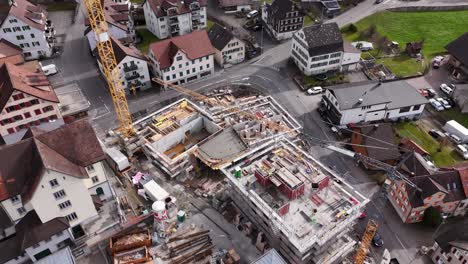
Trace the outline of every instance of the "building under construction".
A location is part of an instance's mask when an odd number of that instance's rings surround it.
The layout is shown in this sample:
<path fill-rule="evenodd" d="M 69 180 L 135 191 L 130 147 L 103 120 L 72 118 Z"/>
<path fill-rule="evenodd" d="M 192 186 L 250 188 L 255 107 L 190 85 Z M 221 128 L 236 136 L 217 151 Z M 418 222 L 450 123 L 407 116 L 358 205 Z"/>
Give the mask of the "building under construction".
<path fill-rule="evenodd" d="M 231 184 L 231 196 L 235 203 L 266 236 L 272 246 L 276 249 L 291 263 L 336 263 L 353 250 L 356 243 L 348 234 L 358 216 L 359 216 L 368 200 L 349 185 L 343 182 L 339 184 L 332 179 L 338 177 L 332 174 L 320 163 L 289 140 L 282 138 L 276 142 L 243 156 L 236 162 L 222 169 Z"/>

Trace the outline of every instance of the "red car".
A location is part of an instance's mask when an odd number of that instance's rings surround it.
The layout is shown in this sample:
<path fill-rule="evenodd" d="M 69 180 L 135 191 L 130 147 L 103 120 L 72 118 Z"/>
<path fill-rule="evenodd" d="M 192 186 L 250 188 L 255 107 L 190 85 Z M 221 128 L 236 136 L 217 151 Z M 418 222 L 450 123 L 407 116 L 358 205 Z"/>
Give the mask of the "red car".
<path fill-rule="evenodd" d="M 418 89 L 418 91 L 422 96 L 426 98 L 429 97 L 429 94 L 427 90 L 423 89 Z"/>
<path fill-rule="evenodd" d="M 366 218 L 367 215 L 365 211 L 363 211 L 358 218 L 358 219 L 362 219 Z"/>

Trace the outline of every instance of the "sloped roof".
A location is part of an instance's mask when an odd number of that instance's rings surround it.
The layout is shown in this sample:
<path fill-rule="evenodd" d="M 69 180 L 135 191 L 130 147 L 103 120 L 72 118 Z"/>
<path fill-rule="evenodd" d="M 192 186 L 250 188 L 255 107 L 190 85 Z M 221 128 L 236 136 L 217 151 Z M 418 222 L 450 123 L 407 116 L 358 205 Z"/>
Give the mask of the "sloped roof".
<path fill-rule="evenodd" d="M 303 28 L 303 30 L 308 47 L 309 56 L 313 56 L 335 52 L 344 51 L 343 43 L 343 39 L 338 24 L 334 23 L 328 23 L 326 24 L 318 24 L 310 26 Z"/>
<path fill-rule="evenodd" d="M 447 45 L 445 48 L 448 52 L 456 58 L 465 65 L 468 65 L 468 54 L 467 50 L 468 44 L 468 32 L 467 32 L 461 36 Z"/>
<path fill-rule="evenodd" d="M 274 0 L 271 4 L 267 5 L 267 9 L 268 15 L 272 17 L 276 20 L 280 20 L 284 18 L 286 18 L 286 14 L 287 12 L 291 12 L 296 9 L 294 4 L 293 1 L 289 0 Z"/>
<path fill-rule="evenodd" d="M 180 50 L 191 60 L 197 59 L 209 55 L 214 54 L 214 49 L 208 37 L 208 34 L 203 30 L 199 30 L 191 33 L 157 42 L 150 45 L 150 49 L 153 53 L 156 59 L 160 64 L 160 68 L 164 69 L 172 65 L 173 60 L 176 53 Z"/>
<path fill-rule="evenodd" d="M 415 151 L 420 154 L 423 155 L 428 155 L 429 153 L 421 146 L 412 140 L 407 138 L 402 138 L 400 141 L 400 145 L 406 149 L 413 151 Z"/>
<path fill-rule="evenodd" d="M 8 14 L 14 16 L 30 26 L 42 31 L 46 30 L 45 29 L 45 24 L 46 18 L 41 15 L 46 15 L 46 11 L 41 6 L 33 4 L 25 0 L 14 0 L 16 4 L 9 7 L 9 11 Z M 2 1 L 4 5 L 8 5 L 8 1 Z M 2 6 L 0 9 L 8 8 L 4 6 Z M 0 16 L 0 21 L 2 22 Z"/>
<path fill-rule="evenodd" d="M 409 85 L 406 81 L 398 80 L 399 81 L 384 82 L 380 83 L 375 81 L 366 81 L 349 84 L 327 87 L 335 96 L 338 102 L 340 110 L 344 110 L 380 104 L 388 103 L 388 109 L 396 109 L 409 106 L 424 104 L 428 102 L 415 88 Z M 363 99 L 361 104 L 358 99 Z"/>
<path fill-rule="evenodd" d="M 406 159 L 400 167 L 399 170 L 401 172 L 408 175 L 409 177 L 418 176 L 422 176 L 431 174 L 432 172 L 423 158 L 419 153 L 415 152 L 410 152 L 405 155 L 409 155 L 409 157 L 405 157 Z"/>
<path fill-rule="evenodd" d="M 0 252 L 0 262 L 4 263 L 22 254 L 26 248 L 28 248 L 38 243 L 47 239 L 56 234 L 69 228 L 69 224 L 65 217 L 57 217 L 45 223 L 41 222 L 35 210 L 32 210 L 25 215 L 18 223 L 15 227 L 16 233 L 14 236 L 6 240 L 0 242 L 0 248 L 3 248 Z"/>
<path fill-rule="evenodd" d="M 111 0 L 100 0 L 103 8 L 105 18 L 107 23 L 111 24 L 127 32 L 128 28 L 123 22 L 129 22 L 129 10 L 127 4 L 117 4 Z M 87 17 L 85 20 L 85 24 L 87 27 L 84 33 L 85 35 L 92 30 Z"/>
<path fill-rule="evenodd" d="M 10 57 L 11 56 L 22 55 L 22 49 L 14 44 L 5 39 L 0 39 L 0 58 Z"/>
<path fill-rule="evenodd" d="M 4 108 L 13 92 L 17 90 L 35 97 L 48 101 L 58 103 L 59 101 L 52 87 L 44 74 L 31 72 L 23 68 L 7 62 L 0 67 L 0 112 Z"/>
<path fill-rule="evenodd" d="M 466 244 L 468 240 L 468 228 L 466 228 L 468 225 L 468 218 L 464 218 L 452 221 L 449 224 L 441 225 L 439 230 L 436 235 L 435 240 L 438 244 L 443 250 L 444 252 L 448 252 L 450 248 L 450 243 L 462 243 Z M 457 246 L 457 244 L 454 245 Z"/>
<path fill-rule="evenodd" d="M 118 64 L 126 58 L 124 57 L 130 56 L 139 59 L 143 60 L 147 60 L 145 56 L 138 49 L 133 46 L 128 47 L 122 44 L 120 41 L 113 37 L 111 37 L 111 40 L 115 55 L 117 63 Z M 100 62 L 100 57 L 97 53 L 97 48 L 95 48 L 93 52 L 97 54 L 97 58 Z"/>
<path fill-rule="evenodd" d="M 0 201 L 7 199 L 15 195 L 21 195 L 23 201 L 29 201 L 41 179 L 44 169 L 54 170 L 74 177 L 83 178 L 88 177 L 84 167 L 105 159 L 104 153 L 90 124 L 85 120 L 80 120 L 48 132 L 44 132 L 34 128 L 30 129 L 25 135 L 22 141 L 11 145 L 7 145 L 0 147 Z"/>
<path fill-rule="evenodd" d="M 364 155 L 371 157 L 380 161 L 394 160 L 399 159 L 401 155 L 396 144 L 394 132 L 391 124 L 379 124 L 377 125 L 372 125 L 361 127 L 355 129 L 357 133 L 353 133 L 352 138 L 353 145 L 354 144 L 364 145 L 365 151 Z M 359 152 L 360 147 L 354 146 L 355 151 Z"/>
<path fill-rule="evenodd" d="M 221 51 L 234 37 L 231 31 L 227 30 L 226 28 L 222 26 L 217 23 L 215 23 L 211 28 L 209 32 L 208 31 L 208 36 L 210 40 L 212 45 L 218 50 Z"/>
<path fill-rule="evenodd" d="M 180 0 L 145 0 L 143 4 L 142 5 L 144 6 L 146 2 L 149 2 L 149 5 L 154 14 L 159 18 L 167 15 L 167 9 L 173 7 L 177 7 L 177 14 L 183 14 L 191 12 L 190 7 L 190 3 L 198 1 L 188 0 L 184 1 Z M 207 5 L 207 0 L 201 0 L 197 3 L 199 3 L 200 7 L 206 7 Z"/>

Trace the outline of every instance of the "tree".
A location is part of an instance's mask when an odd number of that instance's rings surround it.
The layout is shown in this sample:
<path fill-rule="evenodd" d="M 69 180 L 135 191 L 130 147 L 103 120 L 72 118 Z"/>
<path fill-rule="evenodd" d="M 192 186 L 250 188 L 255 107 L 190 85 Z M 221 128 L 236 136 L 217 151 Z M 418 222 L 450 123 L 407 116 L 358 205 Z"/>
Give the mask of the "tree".
<path fill-rule="evenodd" d="M 358 29 L 356 25 L 352 23 L 348 26 L 347 31 L 350 33 L 354 33 L 358 31 Z"/>
<path fill-rule="evenodd" d="M 423 221 L 424 223 L 425 224 L 431 227 L 435 227 L 439 226 L 442 222 L 442 216 L 441 211 L 439 207 L 430 207 L 425 210 Z"/>

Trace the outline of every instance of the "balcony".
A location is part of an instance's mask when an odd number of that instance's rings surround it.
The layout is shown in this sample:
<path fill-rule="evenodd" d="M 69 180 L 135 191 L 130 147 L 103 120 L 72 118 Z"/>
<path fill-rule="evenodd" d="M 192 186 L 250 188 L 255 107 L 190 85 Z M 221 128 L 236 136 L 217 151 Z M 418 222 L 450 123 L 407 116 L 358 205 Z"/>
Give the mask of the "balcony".
<path fill-rule="evenodd" d="M 200 25 L 201 23 L 199 19 L 192 19 L 192 24 L 194 27 Z"/>
<path fill-rule="evenodd" d="M 134 73 L 132 74 L 126 74 L 125 77 L 126 80 L 129 81 L 136 79 L 140 77 L 140 74 L 138 73 Z"/>
<path fill-rule="evenodd" d="M 200 12 L 198 11 L 195 11 L 191 12 L 192 19 L 195 18 L 199 18 L 200 16 Z"/>
<path fill-rule="evenodd" d="M 178 33 L 180 29 L 178 25 L 172 25 L 171 28 L 171 33 L 174 33 L 172 34 L 177 33 Z"/>
<path fill-rule="evenodd" d="M 173 17 L 169 18 L 169 23 L 171 26 L 174 25 L 178 24 L 179 22 L 177 17 Z"/>
<path fill-rule="evenodd" d="M 125 73 L 126 73 L 137 70 L 138 68 L 139 67 L 135 64 L 131 64 L 130 66 L 126 65 L 125 65 L 123 69 Z"/>

